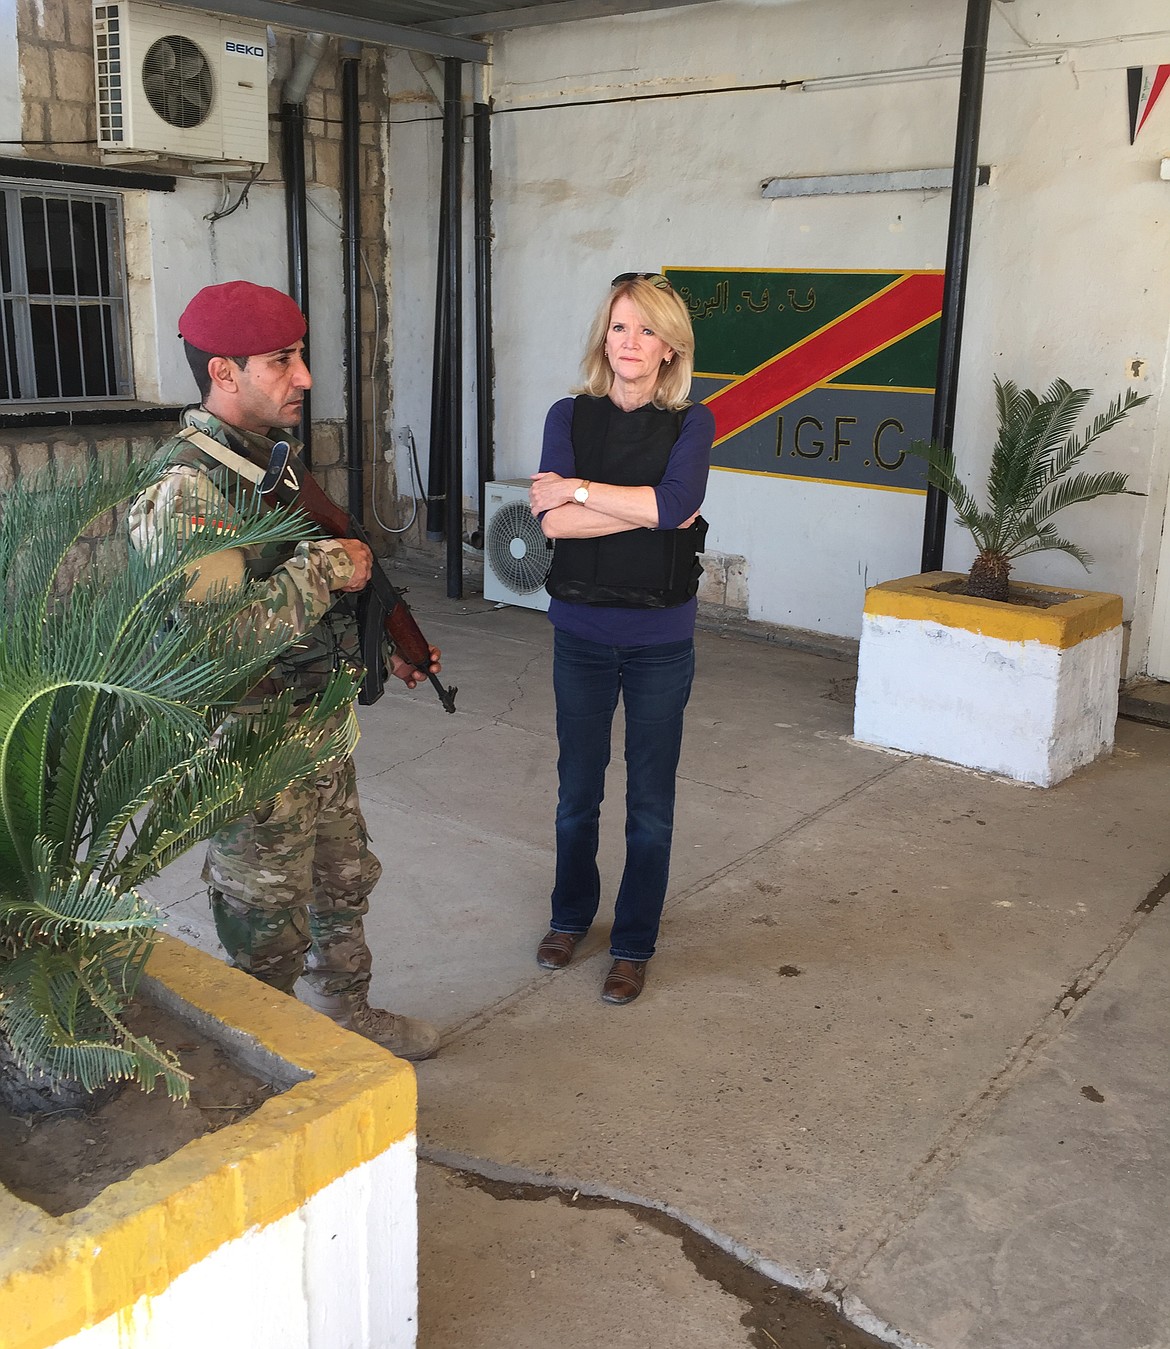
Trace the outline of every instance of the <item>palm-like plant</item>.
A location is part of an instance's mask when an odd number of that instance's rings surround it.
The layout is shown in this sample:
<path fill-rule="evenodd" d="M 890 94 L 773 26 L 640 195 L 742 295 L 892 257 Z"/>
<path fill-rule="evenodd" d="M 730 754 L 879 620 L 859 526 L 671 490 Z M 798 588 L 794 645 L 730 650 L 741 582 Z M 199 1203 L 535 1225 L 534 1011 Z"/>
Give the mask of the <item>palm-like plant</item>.
<path fill-rule="evenodd" d="M 1008 577 L 1013 561 L 1027 554 L 1054 549 L 1068 553 L 1088 568 L 1092 560 L 1083 549 L 1058 533 L 1050 520 L 1067 506 L 1127 491 L 1127 475 L 1117 471 L 1067 476 L 1091 444 L 1147 398 L 1130 390 L 1116 398 L 1080 437 L 1073 432 L 1092 391 L 1074 388 L 1057 378 L 1043 396 L 996 378 L 995 387 L 999 429 L 987 483 L 988 508 L 983 510 L 957 473 L 954 452 L 934 442 L 915 441 L 909 449 L 926 460 L 928 481 L 949 496 L 959 523 L 971 533 L 978 549 L 966 586 L 966 594 L 1001 600 L 1009 599 Z"/>
<path fill-rule="evenodd" d="M 229 547 L 304 538 L 309 526 L 299 512 L 260 512 L 249 497 L 229 498 L 228 519 L 184 538 L 164 532 L 149 557 L 105 541 L 103 557 L 79 583 L 67 585 L 64 570 L 76 547 L 163 472 L 162 462 L 118 467 L 106 461 L 72 477 L 51 473 L 6 494 L 0 519 L 0 595 L 4 608 L 0 640 L 0 1049 L 22 1069 L 53 1083 L 76 1081 L 88 1092 L 117 1079 L 135 1079 L 148 1089 L 160 1079 L 173 1097 L 185 1098 L 189 1079 L 175 1058 L 126 1026 L 123 1015 L 157 935 L 160 917 L 136 888 L 187 849 L 351 746 L 351 720 L 338 715 L 353 697 L 353 682 L 340 674 L 305 715 L 292 716 L 286 699 L 259 717 L 224 721 L 225 714 L 296 636 L 290 629 L 250 632 L 240 615 L 257 597 L 250 586 L 216 591 L 206 603 L 184 605 L 188 568 Z"/>

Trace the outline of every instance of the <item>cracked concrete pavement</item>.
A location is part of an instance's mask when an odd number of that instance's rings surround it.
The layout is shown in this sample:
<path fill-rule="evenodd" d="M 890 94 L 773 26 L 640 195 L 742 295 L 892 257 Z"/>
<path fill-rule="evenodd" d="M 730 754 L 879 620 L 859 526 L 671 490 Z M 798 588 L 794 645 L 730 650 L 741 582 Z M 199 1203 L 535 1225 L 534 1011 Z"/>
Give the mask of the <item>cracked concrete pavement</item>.
<path fill-rule="evenodd" d="M 550 626 L 542 613 L 444 597 L 441 577 L 400 573 L 422 627 L 444 651 L 444 676 L 460 686 L 457 715 L 446 716 L 430 689 L 395 690 L 362 714 L 357 766 L 374 845 L 387 867 L 367 925 L 375 960 L 373 1000 L 436 1021 L 445 1032 L 442 1054 L 419 1068 L 421 1154 L 491 1176 L 630 1200 L 671 1214 L 769 1279 L 814 1291 L 890 1342 L 948 1349 L 1169 1349 L 1170 1145 L 1167 1112 L 1170 834 L 1166 826 L 1170 731 L 1122 720 L 1115 753 L 1047 792 L 853 744 L 849 660 L 703 630 L 681 768 L 672 882 L 659 949 L 638 1002 L 615 1009 L 597 997 L 608 962 L 605 912 L 565 972 L 538 969 L 533 950 L 547 923 L 555 786 Z M 499 1345 L 504 1325 L 514 1346 L 768 1345 L 735 1296 L 709 1285 L 661 1233 L 645 1240 L 649 1267 L 615 1245 L 614 1217 L 567 1212 L 540 1224 L 543 1274 L 532 1278 L 531 1211 L 519 1221 L 425 1165 L 419 1187 L 423 1346 Z M 174 932 L 217 951 L 195 855 L 178 861 L 153 887 Z M 611 767 L 600 863 L 609 900 L 621 867 L 621 751 Z M 537 1295 L 556 1270 L 559 1295 Z"/>

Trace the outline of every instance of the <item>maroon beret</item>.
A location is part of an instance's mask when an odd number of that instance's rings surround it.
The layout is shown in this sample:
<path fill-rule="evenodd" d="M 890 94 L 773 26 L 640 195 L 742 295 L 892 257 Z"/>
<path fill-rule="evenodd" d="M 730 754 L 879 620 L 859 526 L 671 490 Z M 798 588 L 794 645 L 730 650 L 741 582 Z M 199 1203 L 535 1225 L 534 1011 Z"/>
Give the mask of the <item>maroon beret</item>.
<path fill-rule="evenodd" d="M 233 281 L 206 287 L 199 291 L 183 311 L 178 324 L 180 335 L 195 347 L 212 355 L 227 356 L 248 356 L 279 350 L 297 343 L 306 334 L 307 322 L 294 300 L 279 290 L 245 281 Z"/>

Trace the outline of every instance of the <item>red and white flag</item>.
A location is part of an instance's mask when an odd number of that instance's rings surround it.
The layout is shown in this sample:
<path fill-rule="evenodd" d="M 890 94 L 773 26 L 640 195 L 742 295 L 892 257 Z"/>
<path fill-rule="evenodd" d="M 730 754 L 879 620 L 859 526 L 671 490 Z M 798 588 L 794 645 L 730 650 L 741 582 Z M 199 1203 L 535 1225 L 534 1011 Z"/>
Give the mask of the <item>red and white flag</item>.
<path fill-rule="evenodd" d="M 1154 105 L 1170 78 L 1170 63 L 1156 66 L 1128 67 L 1128 90 L 1131 144 L 1133 144 Z"/>

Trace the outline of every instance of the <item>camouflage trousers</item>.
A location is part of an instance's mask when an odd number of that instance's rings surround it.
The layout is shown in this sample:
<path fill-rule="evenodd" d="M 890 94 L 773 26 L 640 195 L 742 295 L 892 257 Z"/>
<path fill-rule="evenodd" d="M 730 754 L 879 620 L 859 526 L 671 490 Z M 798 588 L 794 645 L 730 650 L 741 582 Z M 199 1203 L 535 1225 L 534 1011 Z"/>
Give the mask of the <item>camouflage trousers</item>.
<path fill-rule="evenodd" d="M 368 910 L 368 897 L 381 875 L 381 864 L 370 850 L 368 831 L 359 805 L 353 761 L 346 757 L 318 776 L 297 783 L 260 809 L 212 837 L 203 871 L 220 940 L 237 968 L 290 995 L 301 975 L 321 994 L 365 991 L 370 979 L 371 955 L 364 936 L 363 917 Z"/>

